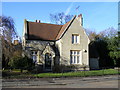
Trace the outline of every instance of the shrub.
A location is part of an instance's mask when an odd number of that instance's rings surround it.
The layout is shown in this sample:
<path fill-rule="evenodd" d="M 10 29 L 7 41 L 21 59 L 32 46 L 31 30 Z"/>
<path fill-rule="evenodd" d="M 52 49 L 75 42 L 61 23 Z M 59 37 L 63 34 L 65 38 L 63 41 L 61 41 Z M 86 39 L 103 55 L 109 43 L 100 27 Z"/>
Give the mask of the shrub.
<path fill-rule="evenodd" d="M 8 64 L 10 64 L 8 65 L 12 68 L 21 69 L 21 73 L 23 69 L 27 69 L 28 71 L 32 70 L 34 65 L 33 60 L 28 58 L 27 56 L 23 57 L 17 56 L 15 56 L 12 58 L 11 59 Z"/>

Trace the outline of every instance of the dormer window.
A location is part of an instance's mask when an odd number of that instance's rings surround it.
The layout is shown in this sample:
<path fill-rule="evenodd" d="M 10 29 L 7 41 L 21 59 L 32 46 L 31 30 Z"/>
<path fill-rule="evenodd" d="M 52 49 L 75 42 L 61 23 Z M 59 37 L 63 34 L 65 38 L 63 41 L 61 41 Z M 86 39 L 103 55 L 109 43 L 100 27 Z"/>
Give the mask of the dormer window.
<path fill-rule="evenodd" d="M 80 42 L 80 35 L 78 34 L 72 34 L 72 44 L 79 44 Z"/>

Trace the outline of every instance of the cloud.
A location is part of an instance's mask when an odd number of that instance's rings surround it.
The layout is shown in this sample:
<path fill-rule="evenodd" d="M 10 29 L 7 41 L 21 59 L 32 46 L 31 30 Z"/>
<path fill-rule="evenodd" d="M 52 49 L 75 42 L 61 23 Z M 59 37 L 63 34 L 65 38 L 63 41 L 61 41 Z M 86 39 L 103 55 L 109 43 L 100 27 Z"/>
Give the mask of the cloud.
<path fill-rule="evenodd" d="M 73 1 L 67 9 L 65 13 L 65 15 L 69 15 L 68 14 L 73 6 L 73 2 L 74 3 Z"/>

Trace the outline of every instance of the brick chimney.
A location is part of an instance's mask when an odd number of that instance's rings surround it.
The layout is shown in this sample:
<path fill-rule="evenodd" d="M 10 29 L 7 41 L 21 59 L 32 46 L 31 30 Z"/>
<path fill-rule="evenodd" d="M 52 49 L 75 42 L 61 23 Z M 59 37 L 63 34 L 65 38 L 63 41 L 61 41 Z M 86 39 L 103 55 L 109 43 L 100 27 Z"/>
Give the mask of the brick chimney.
<path fill-rule="evenodd" d="M 83 26 L 83 21 L 82 14 L 80 14 L 78 15 L 78 19 L 80 22 L 80 26 Z"/>
<path fill-rule="evenodd" d="M 35 22 L 40 23 L 40 20 L 36 20 Z"/>

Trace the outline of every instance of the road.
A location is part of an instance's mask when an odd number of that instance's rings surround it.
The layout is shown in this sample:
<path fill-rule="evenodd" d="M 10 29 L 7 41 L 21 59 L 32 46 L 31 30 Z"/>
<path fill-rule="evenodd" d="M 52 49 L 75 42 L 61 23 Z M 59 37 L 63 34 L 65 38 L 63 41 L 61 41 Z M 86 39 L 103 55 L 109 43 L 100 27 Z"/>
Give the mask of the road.
<path fill-rule="evenodd" d="M 108 76 L 104 76 L 88 77 L 77 77 L 61 78 L 39 78 L 29 79 L 31 78 L 27 79 L 3 79 L 2 82 L 2 87 L 5 88 L 118 88 L 118 75 L 106 75 Z"/>

